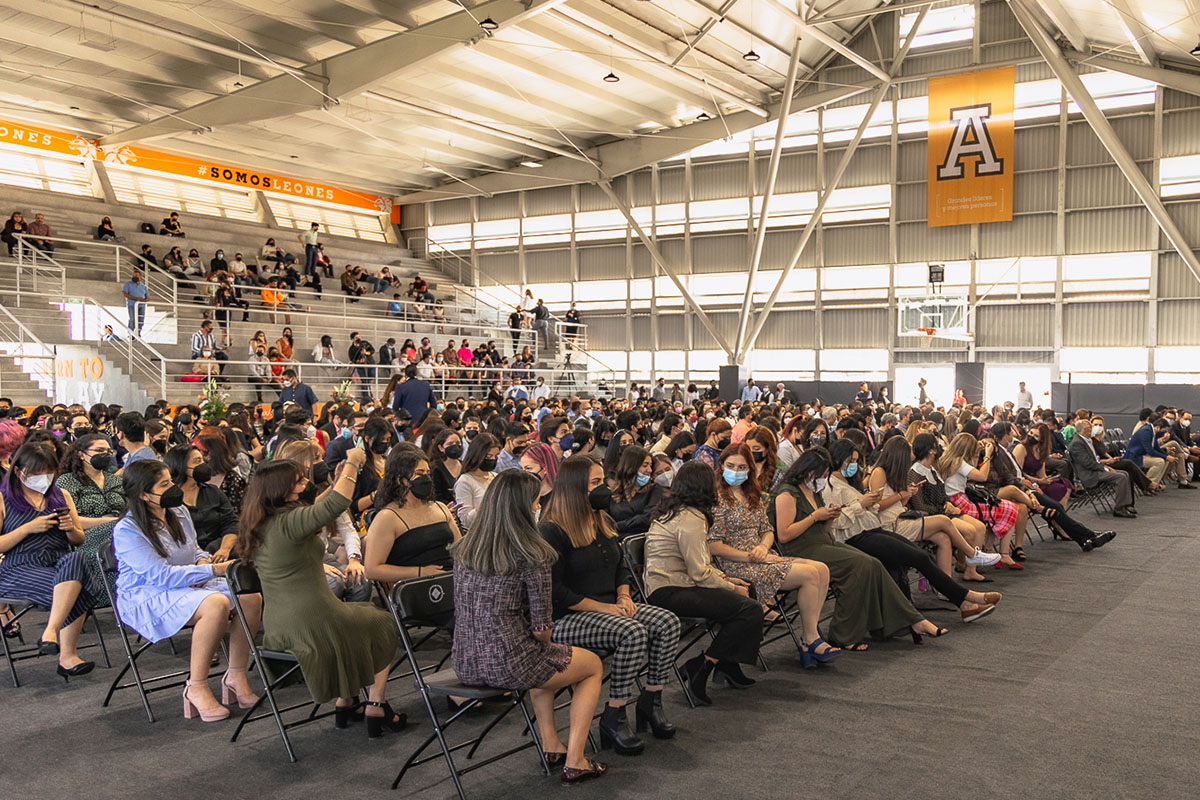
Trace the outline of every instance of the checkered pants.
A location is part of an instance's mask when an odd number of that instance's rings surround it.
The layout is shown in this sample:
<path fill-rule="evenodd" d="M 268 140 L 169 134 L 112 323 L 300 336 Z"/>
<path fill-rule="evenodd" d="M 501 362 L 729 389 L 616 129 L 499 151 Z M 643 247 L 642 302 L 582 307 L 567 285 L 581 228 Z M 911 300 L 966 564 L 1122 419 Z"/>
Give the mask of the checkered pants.
<path fill-rule="evenodd" d="M 612 666 L 610 678 L 610 698 L 618 701 L 632 697 L 635 678 L 645 663 L 648 667 L 647 685 L 661 685 L 667 683 L 680 635 L 680 623 L 676 614 L 660 607 L 638 604 L 635 616 L 631 618 L 591 611 L 570 613 L 556 621 L 551 638 L 553 642 L 575 646 L 594 651 L 601 655 L 612 653 Z"/>
<path fill-rule="evenodd" d="M 965 493 L 958 493 L 948 499 L 965 514 L 990 524 L 994 533 L 997 538 L 1002 538 L 1011 531 L 1018 519 L 1019 509 L 1014 502 L 1002 499 L 997 507 L 981 503 L 977 504 L 971 501 Z"/>

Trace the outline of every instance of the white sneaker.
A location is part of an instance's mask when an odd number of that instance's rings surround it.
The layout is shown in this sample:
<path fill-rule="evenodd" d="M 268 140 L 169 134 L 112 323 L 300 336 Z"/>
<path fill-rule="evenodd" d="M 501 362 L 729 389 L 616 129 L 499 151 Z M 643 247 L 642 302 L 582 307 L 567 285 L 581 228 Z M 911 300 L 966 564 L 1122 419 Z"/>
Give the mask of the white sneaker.
<path fill-rule="evenodd" d="M 984 553 L 977 547 L 975 553 L 965 559 L 965 563 L 970 566 L 993 566 L 1001 560 L 1000 554 L 996 553 Z"/>

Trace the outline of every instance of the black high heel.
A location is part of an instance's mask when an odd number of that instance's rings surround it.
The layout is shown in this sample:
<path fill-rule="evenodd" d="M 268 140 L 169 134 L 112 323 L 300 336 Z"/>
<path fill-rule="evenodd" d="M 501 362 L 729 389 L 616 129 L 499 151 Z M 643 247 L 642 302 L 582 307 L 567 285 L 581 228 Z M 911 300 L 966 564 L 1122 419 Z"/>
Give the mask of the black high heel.
<path fill-rule="evenodd" d="M 344 729 L 348 728 L 350 722 L 360 721 L 364 718 L 365 714 L 361 703 L 355 703 L 348 706 L 335 707 L 335 727 L 338 729 Z"/>
<path fill-rule="evenodd" d="M 712 705 L 712 701 L 707 692 L 707 685 L 709 677 L 713 670 L 714 664 L 706 658 L 703 653 L 685 662 L 683 670 L 687 678 L 688 689 L 695 702 L 704 705 Z"/>
<path fill-rule="evenodd" d="M 661 690 L 657 691 L 644 690 L 639 697 L 636 707 L 636 730 L 639 734 L 650 729 L 656 739 L 668 739 L 673 738 L 676 732 L 676 728 L 667 718 L 663 709 Z"/>
<path fill-rule="evenodd" d="M 84 661 L 70 668 L 63 667 L 60 663 L 57 667 L 57 674 L 64 678 L 64 682 L 69 682 L 69 678 L 80 676 L 90 673 L 95 668 L 95 663 L 90 661 Z"/>
<path fill-rule="evenodd" d="M 718 661 L 714 668 L 714 675 L 726 682 L 726 684 L 735 689 L 745 689 L 754 685 L 757 681 L 745 675 L 742 671 L 740 665 L 735 662 L 729 661 Z"/>
<path fill-rule="evenodd" d="M 378 738 L 382 735 L 384 728 L 393 732 L 401 732 L 407 725 L 407 714 L 396 714 L 387 701 L 380 702 L 368 701 L 366 705 L 382 709 L 384 713 L 380 716 L 365 715 L 367 727 L 368 738 Z"/>
<path fill-rule="evenodd" d="M 60 652 L 60 648 L 58 643 L 54 641 L 48 641 L 39 639 L 38 646 L 39 655 L 58 655 Z"/>
<path fill-rule="evenodd" d="M 640 755 L 644 750 L 645 744 L 630 727 L 625 706 L 616 707 L 606 704 L 599 721 L 598 726 L 601 749 L 613 748 L 618 755 L 627 756 Z"/>

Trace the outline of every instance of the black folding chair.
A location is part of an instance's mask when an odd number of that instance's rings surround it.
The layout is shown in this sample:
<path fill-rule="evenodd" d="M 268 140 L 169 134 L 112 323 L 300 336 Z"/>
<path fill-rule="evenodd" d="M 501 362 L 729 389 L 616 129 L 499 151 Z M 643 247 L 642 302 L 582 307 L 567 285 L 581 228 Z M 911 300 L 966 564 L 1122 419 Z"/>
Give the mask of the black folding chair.
<path fill-rule="evenodd" d="M 536 748 L 545 773 L 550 773 L 536 728 L 525 702 L 523 691 L 491 687 L 469 686 L 460 682 L 452 668 L 442 669 L 427 675 L 415 658 L 415 647 L 409 632 L 410 624 L 445 616 L 453 611 L 453 576 L 448 573 L 398 582 L 392 588 L 390 605 L 405 653 L 413 668 L 413 676 L 433 726 L 433 731 L 404 763 L 391 786 L 395 790 L 409 769 L 438 758 L 436 754 L 420 756 L 436 739 L 460 800 L 466 800 L 460 779 L 462 775 L 531 747 Z M 514 706 L 520 708 L 530 740 L 461 769 L 454 763 L 453 752 L 470 747 L 469 759 L 483 739 Z M 504 698 L 507 693 L 512 701 L 499 716 L 476 737 L 453 745 L 448 745 L 445 734 L 449 727 L 469 712 L 472 706 L 484 700 Z M 465 704 L 443 721 L 439 716 L 433 701 L 435 696 L 466 697 L 475 702 Z"/>
<path fill-rule="evenodd" d="M 258 700 L 243 716 L 231 737 L 231 742 L 236 741 L 242 730 L 248 723 L 270 717 L 274 719 L 290 762 L 297 760 L 287 733 L 290 729 L 336 714 L 335 709 L 319 714 L 320 704 L 310 700 L 281 708 L 276 700 L 275 691 L 286 683 L 302 677 L 298 660 L 289 652 L 266 649 L 257 645 L 247 622 L 241 600 L 242 596 L 248 594 L 261 594 L 261 585 L 256 569 L 241 560 L 229 565 L 226 573 L 237 614 L 244 635 L 248 642 L 255 667 L 261 677 L 264 689 Z M 305 717 L 284 723 L 283 714 L 300 708 L 309 708 L 309 713 Z M 274 662 L 282 671 L 277 676 L 269 670 L 268 662 Z M 265 701 L 269 707 L 269 713 L 256 714 Z"/>
<path fill-rule="evenodd" d="M 681 628 L 680 640 L 682 644 L 677 652 L 672 668 L 690 707 L 695 709 L 696 703 L 689 689 L 686 679 L 678 665 L 678 660 L 704 638 L 713 636 L 708 620 L 701 617 L 688 617 L 680 616 Z M 632 575 L 635 590 L 644 604 L 649 602 L 644 583 L 645 562 L 644 557 L 646 534 L 638 534 L 625 537 L 620 540 L 623 558 Z"/>
<path fill-rule="evenodd" d="M 449 628 L 437 620 L 419 620 L 415 619 L 410 621 L 409 626 L 410 632 L 416 629 L 423 629 L 421 637 L 414 642 L 413 649 L 419 650 L 438 634 L 444 632 L 449 632 Z M 396 619 L 396 611 L 390 590 L 393 585 L 378 581 L 372 581 L 373 586 L 385 609 Z M 389 670 L 389 681 L 397 680 L 412 676 L 412 670 L 396 673 L 409 659 L 407 653 L 402 652 Z M 427 672 L 441 670 L 451 655 L 449 649 L 437 663 L 424 666 L 419 668 Z"/>
<path fill-rule="evenodd" d="M 19 647 L 11 647 L 8 638 L 0 634 L 0 642 L 11 676 L 14 688 L 20 687 L 20 683 L 15 666 L 15 662 L 38 658 L 41 654 L 37 643 L 26 644 L 23 633 L 18 637 Z M 0 597 L 0 605 L 8 605 L 12 611 L 13 617 L 7 624 L 18 622 L 28 613 L 38 607 L 36 603 L 21 597 Z M 84 626 L 89 617 L 93 622 L 97 637 L 97 643 L 81 645 L 77 648 L 81 650 L 98 645 L 101 649 L 105 668 L 110 668 L 111 664 L 99 622 L 92 609 L 86 612 Z"/>
<path fill-rule="evenodd" d="M 156 643 L 146 640 L 134 649 L 130 642 L 130 630 L 121 619 L 112 586 L 104 580 L 105 590 L 126 658 L 126 664 L 112 681 L 101 707 L 107 707 L 116 691 L 131 688 L 137 688 L 149 724 L 156 721 L 147 696 L 151 693 L 176 688 L 184 685 L 190 673 L 189 668 L 144 678 L 137 667 L 137 659 Z M 117 571 L 118 565 L 111 542 L 96 551 L 93 556 L 100 575 Z M 121 683 L 127 673 L 132 674 L 132 682 Z M 174 642 L 170 641 L 173 655 L 175 651 Z"/>

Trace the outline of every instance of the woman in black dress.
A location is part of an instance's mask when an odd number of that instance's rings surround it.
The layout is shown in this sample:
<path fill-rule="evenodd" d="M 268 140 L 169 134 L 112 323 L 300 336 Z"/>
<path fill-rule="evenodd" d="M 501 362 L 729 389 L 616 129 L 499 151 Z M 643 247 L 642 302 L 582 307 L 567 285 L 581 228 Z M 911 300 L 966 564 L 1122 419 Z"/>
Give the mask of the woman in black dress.
<path fill-rule="evenodd" d="M 188 444 L 171 448 L 164 458 L 173 483 L 183 491 L 184 503 L 192 518 L 197 535 L 198 546 L 212 554 L 214 564 L 230 559 L 238 538 L 238 518 L 228 498 L 221 489 L 209 483 L 213 474 L 211 466 L 205 463 L 204 456 L 198 447 Z"/>
<path fill-rule="evenodd" d="M 462 459 L 464 448 L 461 434 L 444 426 L 428 439 L 428 446 L 424 448 L 428 455 L 430 471 L 434 486 L 434 498 L 439 502 L 452 506 L 455 502 L 455 485 L 462 472 Z"/>
<path fill-rule="evenodd" d="M 638 445 L 630 445 L 621 452 L 615 468 L 608 476 L 607 485 L 611 492 L 611 503 L 608 510 L 616 524 L 618 533 L 623 537 L 648 531 L 651 523 L 650 514 L 659 502 L 662 492 L 662 487 L 653 482 L 653 461 L 648 451 Z"/>

